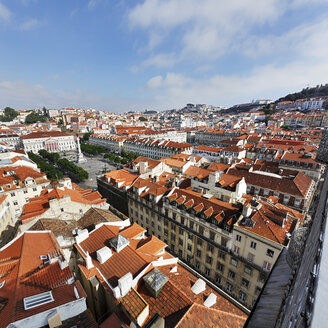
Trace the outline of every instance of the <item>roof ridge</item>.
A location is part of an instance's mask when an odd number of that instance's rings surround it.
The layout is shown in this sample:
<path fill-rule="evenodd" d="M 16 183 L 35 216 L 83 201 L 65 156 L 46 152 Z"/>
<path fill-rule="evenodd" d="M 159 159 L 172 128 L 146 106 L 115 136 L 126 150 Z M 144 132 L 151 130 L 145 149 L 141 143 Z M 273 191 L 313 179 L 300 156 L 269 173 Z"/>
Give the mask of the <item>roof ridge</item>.
<path fill-rule="evenodd" d="M 266 217 L 263 215 L 262 214 L 260 210 L 259 212 L 258 212 L 260 216 L 264 222 L 266 226 L 270 231 L 274 237 L 277 241 L 279 244 L 280 242 L 280 241 L 277 237 L 276 235 L 271 228 L 267 223 L 265 219 Z"/>

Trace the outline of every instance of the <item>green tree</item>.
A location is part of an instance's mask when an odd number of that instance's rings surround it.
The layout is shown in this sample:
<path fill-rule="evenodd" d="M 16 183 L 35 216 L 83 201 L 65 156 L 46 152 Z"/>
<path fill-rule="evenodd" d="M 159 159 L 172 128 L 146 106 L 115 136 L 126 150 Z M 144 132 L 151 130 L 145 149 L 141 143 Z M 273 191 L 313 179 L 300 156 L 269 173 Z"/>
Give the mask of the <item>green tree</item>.
<path fill-rule="evenodd" d="M 147 118 L 146 118 L 142 116 L 140 118 L 139 116 L 139 121 L 148 121 Z"/>
<path fill-rule="evenodd" d="M 85 133 L 83 136 L 83 141 L 88 141 L 90 137 L 92 134 L 93 133 Z"/>
<path fill-rule="evenodd" d="M 26 124 L 30 124 L 40 122 L 46 122 L 48 118 L 48 117 L 41 115 L 38 113 L 34 111 L 31 112 L 31 113 L 26 116 L 25 122 Z"/>
<path fill-rule="evenodd" d="M 4 114 L 2 115 L 0 115 L 0 121 L 7 122 L 9 122 L 16 118 L 19 114 L 16 110 L 10 107 L 5 107 L 4 110 Z"/>

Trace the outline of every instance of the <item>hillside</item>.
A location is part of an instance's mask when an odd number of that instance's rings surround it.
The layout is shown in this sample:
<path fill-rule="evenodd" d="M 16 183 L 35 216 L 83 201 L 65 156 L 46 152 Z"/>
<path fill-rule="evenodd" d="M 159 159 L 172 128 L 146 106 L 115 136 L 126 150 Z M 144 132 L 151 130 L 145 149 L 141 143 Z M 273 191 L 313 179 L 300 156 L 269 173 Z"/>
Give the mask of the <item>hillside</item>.
<path fill-rule="evenodd" d="M 328 84 L 324 84 L 326 85 L 319 85 L 315 87 L 309 88 L 304 88 L 302 91 L 286 95 L 286 96 L 279 99 L 275 102 L 288 101 L 293 101 L 304 98 L 319 97 L 328 97 Z"/>

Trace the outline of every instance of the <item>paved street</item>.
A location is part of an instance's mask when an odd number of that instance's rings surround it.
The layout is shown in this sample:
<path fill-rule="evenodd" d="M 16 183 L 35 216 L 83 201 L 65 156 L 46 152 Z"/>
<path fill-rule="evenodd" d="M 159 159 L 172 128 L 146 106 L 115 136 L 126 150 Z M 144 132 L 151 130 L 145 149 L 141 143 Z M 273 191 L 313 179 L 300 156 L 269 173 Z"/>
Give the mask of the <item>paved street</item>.
<path fill-rule="evenodd" d="M 102 173 L 104 169 L 108 171 L 116 169 L 115 167 L 111 165 L 105 160 L 101 157 L 99 156 L 95 156 L 89 157 L 85 155 L 84 156 L 87 160 L 87 162 L 83 163 L 78 163 L 77 165 L 82 167 L 89 172 L 89 179 L 83 182 L 79 183 L 79 186 L 83 188 L 97 188 L 96 175 L 98 175 Z"/>

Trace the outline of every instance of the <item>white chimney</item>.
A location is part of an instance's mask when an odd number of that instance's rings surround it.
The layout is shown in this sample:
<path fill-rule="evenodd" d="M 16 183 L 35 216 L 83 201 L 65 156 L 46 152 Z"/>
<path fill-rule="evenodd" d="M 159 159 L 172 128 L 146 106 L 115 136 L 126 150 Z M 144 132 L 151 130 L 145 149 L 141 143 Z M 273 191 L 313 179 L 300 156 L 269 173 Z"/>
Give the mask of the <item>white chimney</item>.
<path fill-rule="evenodd" d="M 211 293 L 207 298 L 204 303 L 204 307 L 205 306 L 209 308 L 215 304 L 216 302 L 217 296 L 215 294 Z"/>
<path fill-rule="evenodd" d="M 206 284 L 204 280 L 203 282 L 203 280 L 199 278 L 192 287 L 191 289 L 193 293 L 197 295 L 198 294 L 204 291 L 205 291 L 206 287 Z"/>
<path fill-rule="evenodd" d="M 74 288 L 74 292 L 76 299 L 79 299 L 80 297 L 78 293 L 78 291 L 76 287 L 74 286 L 73 290 Z"/>
<path fill-rule="evenodd" d="M 127 274 L 122 277 L 118 280 L 118 285 L 120 289 L 121 293 L 121 297 L 124 297 L 130 290 L 132 286 L 132 282 L 133 278 L 132 274 L 129 271 Z"/>
<path fill-rule="evenodd" d="M 244 217 L 248 217 L 252 214 L 252 210 L 251 206 L 247 205 L 248 206 L 243 206 L 242 214 Z"/>
<path fill-rule="evenodd" d="M 89 252 L 86 252 L 86 257 L 85 262 L 86 260 L 86 265 L 87 269 L 92 269 L 90 268 L 94 267 L 91 256 L 90 257 Z"/>
<path fill-rule="evenodd" d="M 76 243 L 78 244 L 80 243 L 89 237 L 89 233 L 87 229 L 82 229 L 84 230 L 80 231 L 79 232 L 75 239 L 76 239 Z"/>
<path fill-rule="evenodd" d="M 98 261 L 102 264 L 106 262 L 112 255 L 112 252 L 110 248 L 106 246 L 100 249 L 96 252 Z"/>

